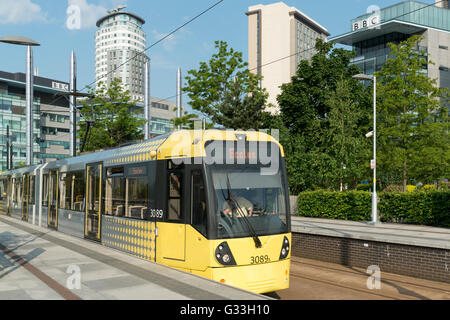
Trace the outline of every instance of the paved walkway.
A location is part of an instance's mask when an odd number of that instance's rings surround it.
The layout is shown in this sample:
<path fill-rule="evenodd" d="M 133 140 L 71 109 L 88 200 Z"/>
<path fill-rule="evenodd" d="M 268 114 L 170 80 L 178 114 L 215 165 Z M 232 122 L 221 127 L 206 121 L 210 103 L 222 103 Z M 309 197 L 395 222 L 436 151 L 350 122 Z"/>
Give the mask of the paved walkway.
<path fill-rule="evenodd" d="M 0 300 L 55 299 L 67 299 L 72 300 L 83 299 L 108 300 L 115 299 L 126 300 L 130 299 L 161 300 L 249 300 L 270 299 L 264 296 L 255 294 L 141 259 L 101 245 L 36 226 L 8 217 L 0 216 Z"/>
<path fill-rule="evenodd" d="M 400 244 L 445 249 L 450 249 L 450 229 L 423 226 L 400 224 L 389 224 L 381 223 L 373 225 L 367 222 L 361 222 L 338 220 L 314 218 L 296 217 L 292 217 L 292 232 L 306 233 L 329 236 L 351 238 L 363 240 L 377 241 Z"/>

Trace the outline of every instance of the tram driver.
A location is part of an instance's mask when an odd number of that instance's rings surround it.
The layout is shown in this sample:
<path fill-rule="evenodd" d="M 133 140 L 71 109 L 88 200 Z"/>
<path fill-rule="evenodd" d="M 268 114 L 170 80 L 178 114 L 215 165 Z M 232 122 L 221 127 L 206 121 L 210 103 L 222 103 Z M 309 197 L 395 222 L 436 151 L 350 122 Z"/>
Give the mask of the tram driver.
<path fill-rule="evenodd" d="M 253 212 L 253 205 L 250 201 L 243 197 L 238 195 L 233 191 L 231 195 L 232 200 L 224 200 L 222 208 L 223 213 L 232 217 L 232 213 L 233 213 L 238 217 L 239 217 L 243 214 L 246 216 L 252 216 Z M 236 206 L 239 205 L 239 208 Z"/>

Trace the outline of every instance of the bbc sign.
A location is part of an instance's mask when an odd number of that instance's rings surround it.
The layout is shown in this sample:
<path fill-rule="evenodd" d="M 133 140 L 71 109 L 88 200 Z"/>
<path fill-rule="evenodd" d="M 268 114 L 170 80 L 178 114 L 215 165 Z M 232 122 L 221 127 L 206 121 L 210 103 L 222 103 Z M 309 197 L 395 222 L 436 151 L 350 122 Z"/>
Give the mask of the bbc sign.
<path fill-rule="evenodd" d="M 69 85 L 67 84 L 56 82 L 52 81 L 52 88 L 54 89 L 58 89 L 68 91 L 69 89 Z"/>
<path fill-rule="evenodd" d="M 364 19 L 353 23 L 352 27 L 352 31 L 355 31 L 366 28 L 373 28 L 379 25 L 381 20 L 381 19 L 380 15 L 374 15 Z"/>

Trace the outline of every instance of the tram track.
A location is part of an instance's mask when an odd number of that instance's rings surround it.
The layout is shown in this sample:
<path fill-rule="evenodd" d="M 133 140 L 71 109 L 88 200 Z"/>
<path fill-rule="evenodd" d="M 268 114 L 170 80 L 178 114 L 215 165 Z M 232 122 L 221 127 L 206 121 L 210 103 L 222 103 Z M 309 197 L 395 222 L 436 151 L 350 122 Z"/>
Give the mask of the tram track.
<path fill-rule="evenodd" d="M 374 293 L 367 290 L 365 290 L 354 288 L 347 286 L 337 284 L 330 281 L 328 281 L 316 279 L 309 277 L 303 276 L 295 273 L 291 273 L 290 276 L 293 277 L 300 278 L 325 284 L 330 285 L 341 288 L 358 292 L 372 295 L 384 298 L 396 300 L 400 300 L 400 299 L 393 297 Z"/>
<path fill-rule="evenodd" d="M 408 300 L 413 299 L 426 300 L 437 299 L 450 300 L 450 285 L 442 282 L 435 282 L 398 275 L 386 273 L 382 273 L 380 281 L 381 286 L 379 290 L 366 288 L 368 279 L 371 275 L 365 272 L 364 268 L 349 267 L 318 261 L 300 258 L 296 257 L 292 257 L 291 263 L 290 282 L 290 289 L 277 292 L 278 298 L 284 300 L 298 299 L 311 300 L 345 300 L 349 299 L 354 300 Z"/>
<path fill-rule="evenodd" d="M 448 290 L 436 287 L 419 284 L 408 281 L 388 278 L 388 282 L 382 278 L 381 281 L 382 283 L 389 284 L 389 281 L 394 281 L 397 283 L 413 286 L 420 288 L 428 289 L 438 291 L 446 294 L 450 294 L 450 287 Z M 336 268 L 321 266 L 321 265 L 303 262 L 293 262 L 300 265 L 305 265 L 326 270 L 332 270 L 338 272 L 346 273 L 351 274 L 355 274 L 355 271 L 359 271 L 356 269 L 351 267 L 347 267 L 352 269 L 350 270 L 344 270 Z M 360 271 L 362 275 L 369 275 L 361 271 Z"/>

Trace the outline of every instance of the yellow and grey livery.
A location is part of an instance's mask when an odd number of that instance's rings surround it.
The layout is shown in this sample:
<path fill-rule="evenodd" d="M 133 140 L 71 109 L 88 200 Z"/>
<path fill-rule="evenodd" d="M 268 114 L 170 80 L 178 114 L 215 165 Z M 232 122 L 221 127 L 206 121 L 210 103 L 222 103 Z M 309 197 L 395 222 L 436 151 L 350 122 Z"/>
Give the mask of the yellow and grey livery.
<path fill-rule="evenodd" d="M 18 169 L 0 173 L 0 212 L 29 222 L 93 241 L 156 262 L 258 293 L 270 292 L 288 288 L 289 282 L 291 233 L 288 194 L 283 148 L 273 137 L 263 132 L 216 130 L 181 130 L 132 145 L 61 160 L 42 165 Z"/>

